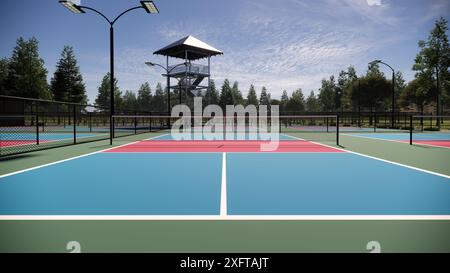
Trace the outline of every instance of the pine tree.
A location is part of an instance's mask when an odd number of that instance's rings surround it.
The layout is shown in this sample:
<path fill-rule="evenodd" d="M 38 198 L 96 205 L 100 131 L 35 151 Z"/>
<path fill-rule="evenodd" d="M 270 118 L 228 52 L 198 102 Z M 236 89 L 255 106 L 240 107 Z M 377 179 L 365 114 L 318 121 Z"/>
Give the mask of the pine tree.
<path fill-rule="evenodd" d="M 44 61 L 39 56 L 38 42 L 36 38 L 32 38 L 27 41 L 21 37 L 17 41 L 12 56 L 9 61 L 9 71 L 6 83 L 6 88 L 9 92 L 9 95 L 26 97 L 32 98 L 49 99 L 53 98 L 49 90 L 47 82 L 47 71 L 44 66 Z"/>
<path fill-rule="evenodd" d="M 9 61 L 7 58 L 3 58 L 1 59 L 0 60 L 0 94 L 3 95 L 8 95 L 8 91 L 7 88 L 6 83 L 9 73 Z"/>
<path fill-rule="evenodd" d="M 140 111 L 149 112 L 152 110 L 152 93 L 151 88 L 148 82 L 147 82 L 143 84 L 139 87 L 137 100 L 138 108 Z"/>
<path fill-rule="evenodd" d="M 306 111 L 311 112 L 319 112 L 320 110 L 320 108 L 318 100 L 315 95 L 314 91 L 311 91 L 310 94 L 306 100 L 305 104 L 306 108 Z"/>
<path fill-rule="evenodd" d="M 129 90 L 126 90 L 124 95 L 122 99 L 123 101 L 121 106 L 129 112 L 130 110 L 131 112 L 139 110 L 138 109 L 138 103 L 137 98 L 135 93 Z"/>
<path fill-rule="evenodd" d="M 240 90 L 239 91 L 238 83 L 236 80 L 233 84 L 232 90 L 232 94 L 234 103 L 234 105 L 242 105 L 244 102 L 242 94 Z"/>
<path fill-rule="evenodd" d="M 167 102 L 166 95 L 166 94 L 163 89 L 161 83 L 158 83 L 155 89 L 155 95 L 153 96 L 152 105 L 152 109 L 161 113 L 167 112 L 167 107 L 166 100 Z"/>
<path fill-rule="evenodd" d="M 288 109 L 286 109 L 288 101 L 289 101 L 289 97 L 287 91 L 285 90 L 284 89 L 281 97 L 280 106 L 280 111 L 282 112 L 284 112 Z"/>
<path fill-rule="evenodd" d="M 226 106 L 229 105 L 234 105 L 232 90 L 231 86 L 230 88 L 230 83 L 228 79 L 225 79 L 222 86 L 219 100 L 219 104 L 224 111 L 226 111 Z"/>
<path fill-rule="evenodd" d="M 65 46 L 61 54 L 61 57 L 57 65 L 56 70 L 52 79 L 50 88 L 53 94 L 53 98 L 58 101 L 66 101 L 70 102 L 86 104 L 87 103 L 87 99 L 85 87 L 82 76 L 77 65 L 77 61 L 73 52 L 73 48 L 69 46 Z"/>
<path fill-rule="evenodd" d="M 288 102 L 287 107 L 288 111 L 293 112 L 303 112 L 305 109 L 305 103 L 303 94 L 301 89 L 299 88 L 293 92 Z"/>
<path fill-rule="evenodd" d="M 261 92 L 259 102 L 260 105 L 270 105 L 270 98 L 267 92 L 267 91 L 266 87 L 263 86 Z"/>
<path fill-rule="evenodd" d="M 329 80 L 325 79 L 322 80 L 322 85 L 320 89 L 319 97 L 318 98 L 322 108 L 321 110 L 324 111 L 332 111 L 336 110 L 335 103 L 335 85 L 334 76 L 331 76 Z"/>
<path fill-rule="evenodd" d="M 257 96 L 255 88 L 253 84 L 252 84 L 249 89 L 247 97 L 247 105 L 253 105 L 257 107 L 259 105 Z"/>
<path fill-rule="evenodd" d="M 98 89 L 98 93 L 95 102 L 96 105 L 102 108 L 106 109 L 110 109 L 110 73 L 107 73 L 103 78 L 101 84 Z M 115 108 L 116 112 L 120 109 L 121 103 L 121 92 L 117 84 L 118 84 L 118 82 L 116 78 L 114 81 L 114 92 Z"/>
<path fill-rule="evenodd" d="M 215 84 L 214 80 L 210 80 L 210 87 L 207 91 L 205 95 L 206 106 L 211 104 L 218 105 L 219 101 L 219 95 L 217 90 Z"/>

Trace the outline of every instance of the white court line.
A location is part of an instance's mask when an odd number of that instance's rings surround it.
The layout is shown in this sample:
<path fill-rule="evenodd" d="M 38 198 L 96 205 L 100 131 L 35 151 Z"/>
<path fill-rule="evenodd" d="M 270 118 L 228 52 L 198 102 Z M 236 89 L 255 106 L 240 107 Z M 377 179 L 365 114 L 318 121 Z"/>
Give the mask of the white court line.
<path fill-rule="evenodd" d="M 228 215 L 224 216 L 220 215 L 2 215 L 0 217 L 0 221 L 5 220 L 90 220 L 88 221 L 97 220 L 152 220 L 156 221 L 160 220 L 165 221 L 181 221 L 222 220 L 267 220 L 272 221 L 289 220 L 330 220 L 334 221 L 345 220 L 450 220 L 450 215 Z"/>
<path fill-rule="evenodd" d="M 418 171 L 423 172 L 434 175 L 450 179 L 450 176 L 448 175 L 443 174 L 423 169 L 403 164 L 372 156 L 367 155 L 352 151 L 327 145 L 311 141 L 308 141 L 315 144 L 320 145 L 339 150 L 349 153 L 365 157 L 384 162 L 415 170 Z M 297 139 L 302 140 L 304 139 L 297 138 Z M 295 138 L 297 137 L 291 136 Z"/>
<path fill-rule="evenodd" d="M 357 135 L 358 134 L 342 134 L 342 135 L 354 137 L 370 139 L 377 140 L 388 141 L 398 143 L 406 144 L 410 145 L 409 140 L 398 140 L 386 139 L 374 137 Z M 450 147 L 436 145 L 430 144 L 420 143 L 420 141 L 427 141 L 440 140 L 438 139 L 433 139 L 431 140 L 413 140 L 413 145 L 428 146 L 432 147 L 445 148 L 450 149 Z"/>
<path fill-rule="evenodd" d="M 227 173 L 226 164 L 226 154 L 224 151 L 222 159 L 222 169 L 221 186 L 221 190 L 220 209 L 220 216 L 222 217 L 226 217 L 227 215 L 227 184 L 226 182 L 227 178 L 226 171 Z"/>
<path fill-rule="evenodd" d="M 96 154 L 110 150 L 125 146 L 134 144 L 142 141 L 143 140 L 139 140 L 134 142 L 133 142 L 105 149 L 90 153 L 85 154 L 78 156 L 73 157 L 62 160 L 57 161 L 41 165 L 21 170 L 6 174 L 2 175 L 0 175 L 0 179 L 6 177 L 26 172 L 41 168 L 47 167 L 53 165 L 77 159 Z M 148 138 L 151 139 L 153 138 Z"/>

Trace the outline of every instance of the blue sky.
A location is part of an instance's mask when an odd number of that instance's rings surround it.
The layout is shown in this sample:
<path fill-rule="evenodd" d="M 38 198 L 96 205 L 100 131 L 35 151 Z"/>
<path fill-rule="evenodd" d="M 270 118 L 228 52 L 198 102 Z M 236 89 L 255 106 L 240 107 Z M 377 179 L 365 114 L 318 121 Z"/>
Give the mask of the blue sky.
<path fill-rule="evenodd" d="M 426 39 L 435 20 L 441 16 L 449 20 L 450 1 L 446 0 L 268 0 L 155 0 L 161 14 L 151 15 L 140 9 L 124 16 L 116 25 L 116 74 L 121 90 L 137 90 L 142 82 L 148 81 L 154 86 L 158 81 L 165 83 L 159 70 L 146 67 L 144 61 L 164 62 L 164 58 L 151 54 L 156 50 L 186 35 L 191 35 L 223 51 L 225 55 L 212 58 L 212 76 L 220 86 L 224 78 L 240 82 L 240 88 L 245 95 L 251 82 L 259 89 L 265 85 L 274 98 L 279 98 L 283 89 L 290 91 L 301 87 L 305 95 L 319 88 L 321 79 L 337 73 L 351 64 L 355 66 L 359 74 L 364 74 L 369 61 L 379 58 L 403 72 L 407 81 L 413 78 L 411 67 L 418 50 L 417 43 L 419 39 Z M 72 14 L 58 4 L 57 0 L 3 0 L 0 12 L 0 57 L 9 57 L 18 37 L 28 38 L 34 35 L 40 42 L 40 53 L 49 72 L 49 81 L 64 45 L 73 45 L 86 85 L 90 102 L 94 101 L 101 79 L 109 70 L 109 34 L 107 22 L 91 12 L 81 15 Z M 125 9 L 139 4 L 138 0 L 81 0 L 83 4 L 100 10 L 110 17 L 114 17 Z"/>

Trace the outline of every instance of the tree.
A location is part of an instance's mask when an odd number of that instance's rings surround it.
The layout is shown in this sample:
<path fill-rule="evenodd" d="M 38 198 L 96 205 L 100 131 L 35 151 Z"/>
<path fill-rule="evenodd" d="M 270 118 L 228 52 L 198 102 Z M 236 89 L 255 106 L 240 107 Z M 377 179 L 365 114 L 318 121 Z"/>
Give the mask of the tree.
<path fill-rule="evenodd" d="M 437 115 L 441 115 L 441 99 L 443 88 L 442 82 L 448 82 L 450 78 L 450 74 L 449 70 L 450 64 L 450 48 L 448 38 L 446 33 L 448 30 L 448 21 L 442 17 L 436 21 L 434 27 L 431 31 L 427 41 L 420 41 L 418 43 L 420 50 L 415 59 L 415 63 L 412 70 L 417 71 L 416 77 L 420 76 L 424 74 L 430 75 L 436 87 L 435 91 L 436 111 Z M 439 119 L 437 119 L 438 126 L 440 124 Z"/>
<path fill-rule="evenodd" d="M 371 109 L 372 111 L 378 108 L 388 106 L 388 101 L 391 95 L 391 83 L 384 78 L 379 75 L 371 74 L 371 76 L 360 77 L 360 82 L 352 85 L 351 90 L 351 99 L 355 105 L 360 102 L 362 107 L 366 107 Z"/>
<path fill-rule="evenodd" d="M 219 104 L 224 111 L 226 110 L 226 105 L 234 105 L 232 90 L 230 86 L 230 83 L 228 79 L 225 79 L 222 86 L 220 95 Z"/>
<path fill-rule="evenodd" d="M 151 88 L 148 82 L 145 82 L 145 83 L 141 85 L 138 91 L 137 102 L 137 107 L 140 111 L 149 112 L 151 111 L 152 103 L 152 93 Z"/>
<path fill-rule="evenodd" d="M 253 84 L 252 84 L 249 89 L 247 96 L 247 105 L 253 105 L 257 107 L 259 105 L 257 96 L 255 88 Z"/>
<path fill-rule="evenodd" d="M 234 105 L 240 105 L 244 104 L 244 100 L 241 92 L 238 87 L 238 83 L 236 80 L 233 84 L 232 90 L 232 94 L 234 103 Z"/>
<path fill-rule="evenodd" d="M 299 88 L 293 92 L 287 104 L 287 111 L 292 112 L 303 112 L 305 109 L 305 103 L 303 94 L 301 89 Z"/>
<path fill-rule="evenodd" d="M 33 37 L 27 41 L 21 37 L 17 41 L 12 56 L 9 61 L 9 70 L 8 77 L 6 81 L 6 88 L 10 95 L 34 98 L 47 99 L 53 98 L 49 90 L 47 82 L 47 71 L 44 66 L 44 61 L 39 57 L 38 40 Z"/>
<path fill-rule="evenodd" d="M 408 84 L 404 89 L 400 96 L 399 102 L 401 106 L 409 106 L 414 103 L 418 108 L 423 115 L 425 104 L 432 100 L 433 96 L 429 96 L 435 91 L 435 87 L 431 78 L 424 75 L 421 76 L 416 78 L 410 82 Z"/>
<path fill-rule="evenodd" d="M 259 105 L 270 105 L 270 96 L 267 92 L 266 86 L 265 88 L 263 85 L 261 92 L 259 101 Z"/>
<path fill-rule="evenodd" d="M 8 91 L 7 88 L 6 83 L 9 73 L 9 61 L 7 58 L 3 58 L 1 59 L 0 60 L 0 94 L 3 95 L 8 95 Z"/>
<path fill-rule="evenodd" d="M 404 81 L 403 75 L 401 71 L 396 71 L 395 74 L 394 96 L 395 96 L 396 107 L 398 108 L 400 104 L 399 101 L 400 96 L 405 88 L 406 86 L 405 79 Z"/>
<path fill-rule="evenodd" d="M 138 101 L 135 93 L 129 90 L 126 90 L 124 95 L 122 99 L 122 107 L 127 110 L 130 111 L 137 111 L 138 107 Z"/>
<path fill-rule="evenodd" d="M 320 111 L 320 107 L 319 102 L 317 98 L 314 93 L 314 91 L 311 91 L 310 94 L 306 100 L 305 104 L 306 110 L 306 111 L 311 112 L 318 112 Z"/>
<path fill-rule="evenodd" d="M 210 88 L 207 90 L 206 95 L 206 100 L 208 105 L 211 104 L 218 105 L 219 103 L 219 94 L 216 88 L 216 86 L 214 80 L 210 80 Z"/>
<path fill-rule="evenodd" d="M 110 109 L 110 73 L 107 73 L 103 78 L 101 84 L 98 89 L 98 93 L 95 102 L 96 105 L 102 108 L 106 109 Z M 121 92 L 118 86 L 118 82 L 116 78 L 114 81 L 114 94 L 115 106 L 116 110 L 120 108 L 121 104 Z"/>
<path fill-rule="evenodd" d="M 324 111 L 332 111 L 336 110 L 335 91 L 336 84 L 335 83 L 334 76 L 331 76 L 329 80 L 323 79 L 321 88 L 319 90 L 319 94 L 318 99 L 320 103 L 322 108 L 321 110 Z"/>
<path fill-rule="evenodd" d="M 152 104 L 152 108 L 154 111 L 163 112 L 167 112 L 167 103 L 166 94 L 163 89 L 161 83 L 158 83 L 155 89 L 155 94 L 153 97 Z"/>
<path fill-rule="evenodd" d="M 289 97 L 286 90 L 283 90 L 283 91 L 280 102 L 280 111 L 282 112 L 286 111 L 287 104 L 289 100 Z"/>
<path fill-rule="evenodd" d="M 50 88 L 53 94 L 53 98 L 58 101 L 66 101 L 70 102 L 86 104 L 87 100 L 85 85 L 83 82 L 83 78 L 77 65 L 77 61 L 73 52 L 73 48 L 69 46 L 65 46 L 61 54 L 61 58 L 58 62 L 53 78 L 51 80 L 51 86 Z"/>

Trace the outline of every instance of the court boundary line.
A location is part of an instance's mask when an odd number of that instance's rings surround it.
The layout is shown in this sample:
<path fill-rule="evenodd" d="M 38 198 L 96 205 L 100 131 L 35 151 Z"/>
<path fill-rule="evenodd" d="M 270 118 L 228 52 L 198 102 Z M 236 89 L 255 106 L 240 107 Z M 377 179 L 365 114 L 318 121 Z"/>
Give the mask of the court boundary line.
<path fill-rule="evenodd" d="M 337 149 L 343 151 L 353 154 L 369 158 L 387 163 L 388 163 L 411 169 L 418 171 L 423 172 L 434 175 L 450 179 L 450 176 L 448 175 L 443 174 L 427 170 L 412 166 L 392 161 L 372 156 L 360 153 L 345 149 L 331 146 L 311 141 L 309 142 L 325 146 L 331 148 Z M 296 138 L 299 139 L 301 138 Z"/>
<path fill-rule="evenodd" d="M 11 176 L 22 173 L 50 166 L 81 158 L 89 156 L 113 149 L 133 144 L 134 144 L 139 142 L 143 140 L 140 140 L 136 141 L 117 146 L 89 153 L 77 156 L 68 158 L 61 160 L 40 165 L 17 171 L 1 175 L 0 174 L 0 179 L 4 178 L 5 177 Z M 154 137 L 147 139 L 145 140 L 149 140 L 153 138 Z"/>
<path fill-rule="evenodd" d="M 266 220 L 270 221 L 285 220 L 328 220 L 332 221 L 345 220 L 450 220 L 450 215 L 228 215 L 224 216 L 220 215 L 0 215 L 0 221 L 13 220 L 84 220 L 88 221 L 125 220 L 132 220 L 175 221 L 184 221 L 219 220 Z"/>
<path fill-rule="evenodd" d="M 222 167 L 221 186 L 220 206 L 220 216 L 222 217 L 226 217 L 227 215 L 227 183 L 226 185 L 227 178 L 226 159 L 226 152 L 222 152 Z"/>
<path fill-rule="evenodd" d="M 399 140 L 387 139 L 373 137 L 367 136 L 363 136 L 355 134 L 349 134 L 345 133 L 341 135 L 354 137 L 370 139 L 375 140 L 388 141 L 392 142 L 397 143 L 407 144 L 410 145 L 409 140 L 405 140 L 403 141 Z M 439 148 L 443 148 L 450 149 L 450 147 L 436 145 L 419 143 L 415 143 L 413 139 L 413 145 L 427 146 L 432 147 Z M 431 141 L 429 140 L 415 140 L 418 141 Z M 396 134 L 402 135 L 403 134 L 395 133 Z"/>

